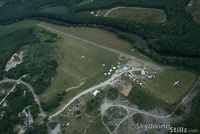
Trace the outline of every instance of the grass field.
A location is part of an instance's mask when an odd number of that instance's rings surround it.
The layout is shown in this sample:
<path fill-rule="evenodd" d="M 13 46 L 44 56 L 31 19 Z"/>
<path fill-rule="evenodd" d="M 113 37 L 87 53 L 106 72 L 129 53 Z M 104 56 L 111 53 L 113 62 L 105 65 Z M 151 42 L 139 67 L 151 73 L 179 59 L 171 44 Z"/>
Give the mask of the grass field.
<path fill-rule="evenodd" d="M 66 39 L 58 45 L 60 50 L 62 54 L 63 61 L 60 65 L 58 69 L 58 74 L 52 82 L 51 86 L 46 91 L 46 93 L 41 96 L 41 100 L 48 101 L 51 97 L 49 96 L 54 96 L 56 92 L 61 91 L 74 86 L 77 86 L 84 82 L 85 84 L 78 88 L 69 91 L 66 96 L 65 103 L 70 98 L 85 89 L 97 83 L 106 78 L 102 76 L 102 72 L 105 71 L 102 67 L 97 66 L 97 64 L 101 65 L 105 63 L 109 65 L 114 64 L 117 60 L 117 56 L 111 56 L 116 58 L 113 60 L 109 55 L 109 58 L 104 57 L 105 62 L 101 59 L 91 58 L 99 55 L 109 53 L 108 55 L 113 54 L 111 53 L 100 49 L 86 44 L 82 42 L 66 37 L 63 37 Z M 186 71 L 179 71 L 173 68 L 169 68 L 168 66 L 164 66 L 170 69 L 165 69 L 161 72 L 157 74 L 155 79 L 151 80 L 144 80 L 147 86 L 145 90 L 150 91 L 154 94 L 159 98 L 171 103 L 178 100 L 190 91 L 196 80 L 196 76 L 193 74 Z M 133 49 L 130 43 L 120 39 L 115 35 L 107 31 L 95 28 L 77 27 L 66 27 L 58 26 L 47 23 L 42 23 L 46 25 L 64 32 L 72 34 L 77 36 L 100 44 L 108 47 L 116 49 L 121 51 L 147 60 L 152 61 L 152 60 L 138 52 L 137 50 L 131 51 Z M 176 81 L 180 81 L 180 86 L 175 87 L 171 85 Z M 91 72 L 87 72 L 87 68 L 92 64 L 90 71 Z M 89 56 L 91 62 L 85 62 L 88 56 Z M 80 56 L 85 56 L 85 58 L 81 59 Z M 86 55 L 90 52 L 92 56 Z M 81 67 L 76 68 L 76 65 L 78 65 Z M 99 51 L 99 54 L 95 53 Z"/>
<path fill-rule="evenodd" d="M 193 17 L 196 22 L 200 23 L 200 0 L 191 0 L 188 6 L 189 13 L 190 11 Z"/>
<path fill-rule="evenodd" d="M 145 89 L 145 90 L 150 91 L 159 98 L 164 101 L 170 103 L 174 103 L 176 102 L 184 96 L 190 91 L 191 91 L 193 87 L 197 81 L 197 77 L 195 74 L 185 71 L 181 71 L 174 68 L 168 68 L 156 74 L 156 76 L 154 79 L 150 80 L 145 79 L 144 81 L 146 86 Z M 177 81 L 181 81 L 179 83 L 179 85 L 174 86 L 173 84 Z"/>
<path fill-rule="evenodd" d="M 55 45 L 59 48 L 58 49 L 56 54 L 58 55 L 59 66 L 57 69 L 57 75 L 52 81 L 51 85 L 40 97 L 42 101 L 47 101 L 56 95 L 57 92 L 65 91 L 66 89 L 71 87 L 80 85 L 80 83 L 85 83 L 80 87 L 76 89 L 70 90 L 69 93 L 67 91 L 67 96 L 71 98 L 74 95 L 81 90 L 84 90 L 89 87 L 92 86 L 98 82 L 103 81 L 105 78 L 102 74 L 107 71 L 110 67 L 118 61 L 118 55 L 109 52 L 103 49 L 98 48 L 94 46 L 89 45 L 81 41 L 73 39 L 69 37 L 63 36 L 63 40 L 57 44 Z M 102 64 L 106 64 L 103 68 Z M 89 85 L 87 86 L 85 88 L 85 85 Z"/>
<path fill-rule="evenodd" d="M 125 19 L 132 20 L 144 23 L 148 23 L 159 22 L 163 21 L 165 18 L 165 14 L 162 10 L 146 8 L 119 8 L 115 10 L 114 10 L 109 13 L 107 17 L 111 17 Z M 99 15 L 100 15 L 104 14 L 105 16 L 105 11 L 100 11 Z"/>
<path fill-rule="evenodd" d="M 59 66 L 57 69 L 57 73 L 56 77 L 52 79 L 51 86 L 40 96 L 41 102 L 46 102 L 50 99 L 54 98 L 56 95 L 58 93 L 72 87 L 77 87 L 68 91 L 60 107 L 65 103 L 71 98 L 82 91 L 106 79 L 102 74 L 108 70 L 112 64 L 114 64 L 119 60 L 117 55 L 102 49 L 98 48 L 77 40 L 67 37 L 63 37 L 63 40 L 56 44 L 57 50 L 54 52 L 59 62 Z M 155 79 L 151 80 L 145 80 L 147 87 L 145 90 L 150 91 L 157 96 L 162 99 L 170 103 L 175 102 L 189 92 L 191 88 L 194 84 L 196 80 L 196 76 L 194 74 L 184 71 L 180 71 L 166 66 L 167 69 L 157 74 Z M 57 29 L 80 37 L 100 44 L 108 47 L 113 48 L 132 55 L 151 61 L 151 59 L 143 55 L 133 48 L 129 42 L 119 39 L 116 35 L 110 32 L 96 28 L 78 27 L 66 27 L 58 26 L 47 23 L 42 23 L 46 25 Z M 0 33 L 8 32 L 13 30 L 28 27 L 34 27 L 40 22 L 31 20 L 27 20 L 10 25 L 0 27 Z M 177 86 L 172 86 L 173 82 L 180 80 L 180 85 L 176 87 Z M 105 67 L 101 66 L 106 63 Z"/>
<path fill-rule="evenodd" d="M 103 46 L 104 46 L 115 49 L 128 54 L 144 59 L 148 60 L 152 62 L 153 62 L 149 57 L 145 56 L 138 51 L 132 47 L 131 43 L 124 40 L 120 39 L 114 34 L 105 30 L 100 29 L 96 28 L 82 27 L 67 27 L 54 25 L 47 23 L 42 23 L 48 26 L 59 30 L 70 34 L 75 35 L 82 38 L 101 44 Z"/>
<path fill-rule="evenodd" d="M 55 6 L 53 7 L 42 7 L 40 11 L 40 12 L 45 13 L 49 13 L 61 15 L 65 15 L 69 13 L 68 8 L 64 6 Z"/>
<path fill-rule="evenodd" d="M 78 86 L 82 83 L 85 83 L 78 88 L 68 91 L 63 103 L 68 101 L 72 97 L 78 93 L 106 79 L 102 74 L 109 69 L 111 65 L 116 63 L 119 60 L 117 55 L 105 50 L 86 44 L 83 42 L 67 37 L 63 37 L 64 39 L 63 41 L 57 44 L 58 48 L 58 52 L 60 64 L 57 70 L 58 74 L 53 80 L 50 87 L 45 91 L 46 92 L 39 97 L 44 102 L 46 102 L 53 97 L 59 92 L 64 91 L 69 88 L 76 86 Z M 75 27 L 66 27 L 58 26 L 47 23 L 42 23 L 51 27 L 67 33 L 70 33 L 77 36 L 91 41 L 96 42 L 108 47 L 112 48 L 140 57 L 144 58 L 149 59 L 138 52 L 137 50 L 131 51 L 133 49 L 130 43 L 120 39 L 114 34 L 100 29 L 95 28 Z M 102 68 L 102 64 L 106 64 L 106 66 Z M 63 105 L 61 104 L 60 108 Z M 85 58 L 80 58 L 83 57 Z"/>

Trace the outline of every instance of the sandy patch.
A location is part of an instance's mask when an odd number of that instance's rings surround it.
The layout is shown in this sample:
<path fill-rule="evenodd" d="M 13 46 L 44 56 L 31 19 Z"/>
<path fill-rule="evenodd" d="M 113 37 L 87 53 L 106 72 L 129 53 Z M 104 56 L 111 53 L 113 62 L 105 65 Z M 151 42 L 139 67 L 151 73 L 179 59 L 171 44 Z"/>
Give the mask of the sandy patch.
<path fill-rule="evenodd" d="M 57 124 L 55 128 L 52 130 L 52 134 L 59 134 L 61 131 L 61 125 L 59 124 Z"/>
<path fill-rule="evenodd" d="M 121 93 L 125 96 L 128 96 L 132 88 L 132 87 L 131 83 L 126 83 L 122 85 L 122 90 L 119 92 Z"/>
<path fill-rule="evenodd" d="M 68 88 L 65 90 L 66 92 L 71 90 L 74 89 L 81 87 L 85 82 L 81 82 L 78 86 L 75 86 Z"/>

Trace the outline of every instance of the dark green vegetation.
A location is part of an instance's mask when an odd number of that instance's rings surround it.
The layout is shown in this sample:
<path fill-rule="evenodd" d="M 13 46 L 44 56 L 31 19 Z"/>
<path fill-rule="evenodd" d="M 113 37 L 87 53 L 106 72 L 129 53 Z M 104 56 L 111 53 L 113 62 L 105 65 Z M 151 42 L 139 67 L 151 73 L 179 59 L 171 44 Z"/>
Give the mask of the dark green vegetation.
<path fill-rule="evenodd" d="M 117 99 L 117 98 L 119 94 L 119 93 L 118 89 L 114 88 L 110 88 L 107 93 L 107 98 L 112 99 L 110 100 L 114 100 Z"/>
<path fill-rule="evenodd" d="M 187 10 L 192 14 L 193 18 L 196 22 L 200 23 L 200 0 L 191 0 L 189 4 L 188 3 L 188 7 Z"/>
<path fill-rule="evenodd" d="M 25 134 L 48 134 L 47 129 L 45 125 L 46 124 L 39 125 L 33 124 L 33 127 L 26 130 Z"/>
<path fill-rule="evenodd" d="M 4 83 L 0 84 L 0 89 L 9 89 L 13 87 L 13 83 Z"/>
<path fill-rule="evenodd" d="M 97 115 L 101 112 L 99 110 L 101 103 L 102 105 L 102 102 L 105 97 L 105 93 L 102 91 L 100 92 L 96 95 L 96 96 L 91 98 L 91 100 L 87 101 L 86 108 L 86 113 L 93 115 Z"/>
<path fill-rule="evenodd" d="M 56 97 L 52 99 L 45 103 L 42 103 L 43 107 L 45 111 L 51 111 L 55 108 L 59 106 L 60 103 L 59 102 L 63 100 L 63 98 L 66 94 L 66 92 L 64 91 L 60 93 L 57 93 Z"/>
<path fill-rule="evenodd" d="M 27 88 L 21 85 L 17 85 L 17 86 L 14 93 L 10 94 L 11 95 L 6 98 L 8 107 L 0 107 L 0 110 L 1 114 L 4 110 L 4 116 L 0 118 L 0 129 L 2 134 L 14 134 L 13 130 L 14 130 L 15 125 L 23 125 L 23 119 L 18 117 L 18 113 L 23 111 L 22 110 L 27 106 L 32 105 L 32 106 L 30 109 L 30 111 L 33 117 L 33 119 L 36 119 L 39 113 L 39 110 L 37 104 L 36 104 L 32 95 Z M 23 96 L 25 90 L 26 92 L 27 90 L 26 95 L 27 96 Z"/>
<path fill-rule="evenodd" d="M 23 62 L 15 68 L 10 70 L 8 71 L 10 72 L 3 72 L 4 75 L 9 78 L 13 78 L 17 79 L 23 75 L 28 73 L 28 75 L 25 79 L 25 81 L 29 82 L 35 89 L 36 93 L 40 94 L 41 93 L 49 86 L 51 78 L 56 74 L 55 70 L 57 66 L 57 63 L 53 56 L 52 52 L 54 47 L 50 44 L 56 41 L 58 37 L 54 34 L 43 31 L 42 31 L 35 29 L 22 29 L 24 30 L 14 32 L 9 35 L 3 35 L 4 39 L 2 40 L 4 41 L 1 50 L 4 50 L 2 55 L 1 55 L 4 62 L 5 63 L 1 64 L 4 69 L 5 65 L 13 53 L 21 51 L 24 51 Z M 4 49 L 8 49 L 9 54 L 5 52 L 8 52 Z M 16 48 L 12 46 L 16 44 Z"/>
<path fill-rule="evenodd" d="M 200 92 L 199 92 L 196 97 L 192 100 L 191 104 L 192 106 L 191 108 L 192 110 L 189 116 L 185 118 L 185 120 L 184 121 L 180 121 L 175 124 L 174 125 L 174 126 L 178 126 L 178 127 L 180 126 L 186 128 L 188 128 L 188 130 L 193 129 L 198 130 L 199 132 L 200 128 L 200 117 L 199 119 L 200 115 Z M 199 84 L 196 88 L 196 90 L 200 91 L 200 86 Z"/>
<path fill-rule="evenodd" d="M 50 0 L 46 1 L 36 0 L 25 0 L 22 2 L 19 0 L 11 1 L 13 0 L 3 0 L 4 4 L 0 9 L 1 14 L 0 17 L 0 24 L 6 24 L 21 20 L 25 18 L 32 18 L 41 19 L 52 22 L 60 24 L 69 24 L 76 25 L 78 24 L 90 26 L 100 26 L 107 29 L 109 27 L 114 31 L 120 36 L 130 41 L 134 40 L 130 35 L 121 32 L 139 35 L 146 39 L 148 43 L 148 47 L 156 51 L 157 53 L 149 49 L 146 49 L 146 47 L 136 46 L 140 51 L 151 57 L 155 60 L 162 63 L 167 64 L 181 65 L 182 66 L 197 70 L 199 71 L 200 59 L 199 61 L 200 53 L 200 48 L 198 44 L 200 40 L 200 27 L 192 18 L 191 14 L 185 10 L 190 0 L 159 0 L 161 1 L 153 0 L 112 0 L 108 1 L 102 0 L 97 0 L 93 2 L 88 2 L 78 5 L 82 0 L 66 0 L 68 1 L 60 0 Z M 122 6 L 131 6 L 148 7 L 161 9 L 167 12 L 167 22 L 164 24 L 142 24 L 137 22 L 119 19 L 101 17 L 97 17 L 90 15 L 78 15 L 78 12 L 102 9 L 106 9 L 114 7 L 119 5 Z M 45 10 L 47 7 L 49 11 L 53 7 L 60 6 L 60 5 L 64 6 L 68 10 L 63 16 L 63 13 L 41 12 L 41 9 Z M 163 56 L 159 55 L 162 54 Z"/>
<path fill-rule="evenodd" d="M 127 98 L 129 99 L 129 101 L 135 104 L 141 109 L 143 109 L 148 110 L 156 107 L 158 103 L 156 98 L 153 96 L 152 96 L 144 91 L 140 89 L 139 88 L 138 90 L 139 86 L 135 86 L 135 84 L 132 89 Z"/>
<path fill-rule="evenodd" d="M 6 34 L 0 35 L 0 67 L 0 78 L 2 78 L 5 73 L 4 71 L 5 67 L 6 64 L 11 57 L 14 53 L 20 50 L 20 48 L 28 44 L 32 44 L 37 42 L 34 37 L 33 34 L 33 29 L 25 29 L 21 30 L 18 30 L 14 32 Z"/>

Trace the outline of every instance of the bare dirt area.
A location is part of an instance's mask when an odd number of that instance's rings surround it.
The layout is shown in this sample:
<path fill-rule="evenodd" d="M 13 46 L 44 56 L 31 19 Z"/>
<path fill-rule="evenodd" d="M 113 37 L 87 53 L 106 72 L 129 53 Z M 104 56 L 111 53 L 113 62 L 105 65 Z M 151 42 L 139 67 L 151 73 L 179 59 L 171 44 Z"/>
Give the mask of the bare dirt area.
<path fill-rule="evenodd" d="M 131 91 L 132 87 L 132 84 L 127 82 L 128 83 L 123 84 L 122 86 L 122 90 L 119 92 L 121 93 L 125 96 L 128 96 L 130 91 Z"/>
<path fill-rule="evenodd" d="M 81 82 L 78 86 L 74 86 L 66 89 L 65 91 L 67 92 L 73 89 L 79 88 L 80 87 L 85 84 L 85 82 Z"/>

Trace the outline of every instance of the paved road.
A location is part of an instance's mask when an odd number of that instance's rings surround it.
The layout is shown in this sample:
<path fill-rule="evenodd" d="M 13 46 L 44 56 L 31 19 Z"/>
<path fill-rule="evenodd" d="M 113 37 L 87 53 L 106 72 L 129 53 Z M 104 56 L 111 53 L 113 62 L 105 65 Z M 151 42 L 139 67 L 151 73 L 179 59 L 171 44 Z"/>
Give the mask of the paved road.
<path fill-rule="evenodd" d="M 40 112 L 42 117 L 45 118 L 46 116 L 46 114 L 43 109 L 37 96 L 32 86 L 29 84 L 21 80 L 9 79 L 3 79 L 5 80 L 1 80 L 0 83 L 12 82 L 25 85 L 32 93 L 34 97 L 35 101 L 39 107 Z"/>
<path fill-rule="evenodd" d="M 124 72 L 122 73 L 117 73 L 113 74 L 111 78 L 110 78 L 104 82 L 101 83 L 86 90 L 85 90 L 77 95 L 72 99 L 61 109 L 54 114 L 50 116 L 49 115 L 49 120 L 50 120 L 54 117 L 60 114 L 61 113 L 71 104 L 77 99 L 84 95 L 94 91 L 95 90 L 108 85 L 112 84 L 113 80 L 114 80 L 120 76 L 124 73 L 126 73 Z"/>
<path fill-rule="evenodd" d="M 35 92 L 33 87 L 29 84 L 21 80 L 21 78 L 26 77 L 26 75 L 24 75 L 19 79 L 18 80 L 12 79 L 7 79 L 7 78 L 3 80 L 0 81 L 0 83 L 13 82 L 18 84 L 22 84 L 26 86 L 32 93 L 34 97 L 35 101 L 37 104 L 39 108 L 41 115 L 43 118 L 43 120 L 46 116 L 47 118 L 47 116 L 42 107 L 40 101 L 37 96 Z M 46 123 L 46 124 L 48 131 L 49 134 L 53 134 L 52 131 L 52 130 L 48 123 Z M 14 89 L 16 85 L 11 89 L 11 90 L 15 90 Z M 12 91 L 9 93 L 14 92 Z"/>
<path fill-rule="evenodd" d="M 57 30 L 49 27 L 42 24 L 38 24 L 38 26 L 49 30 L 63 35 L 70 37 L 74 39 L 79 40 L 92 45 L 98 47 L 112 52 L 118 54 L 122 56 L 124 56 L 133 60 L 135 60 L 144 64 L 146 64 L 152 67 L 157 70 L 159 70 L 163 69 L 163 68 L 151 62 L 141 59 L 125 53 L 119 51 L 111 48 L 106 47 L 97 43 L 84 39 L 70 34 Z"/>
<path fill-rule="evenodd" d="M 167 17 L 165 11 L 158 9 L 153 8 L 149 8 L 135 7 L 127 7 L 119 6 L 121 7 L 116 7 L 109 10 L 104 14 L 104 17 L 108 17 L 109 14 L 114 11 L 122 8 L 126 8 L 137 9 L 152 9 L 160 11 L 164 14 L 164 18 L 159 22 L 162 23 L 165 21 L 166 21 Z"/>
<path fill-rule="evenodd" d="M 1 101 L 0 104 L 1 105 L 10 94 L 11 93 L 13 92 L 16 86 L 16 83 L 12 88 Z M 0 81 L 0 83 L 1 83 L 1 82 Z"/>

